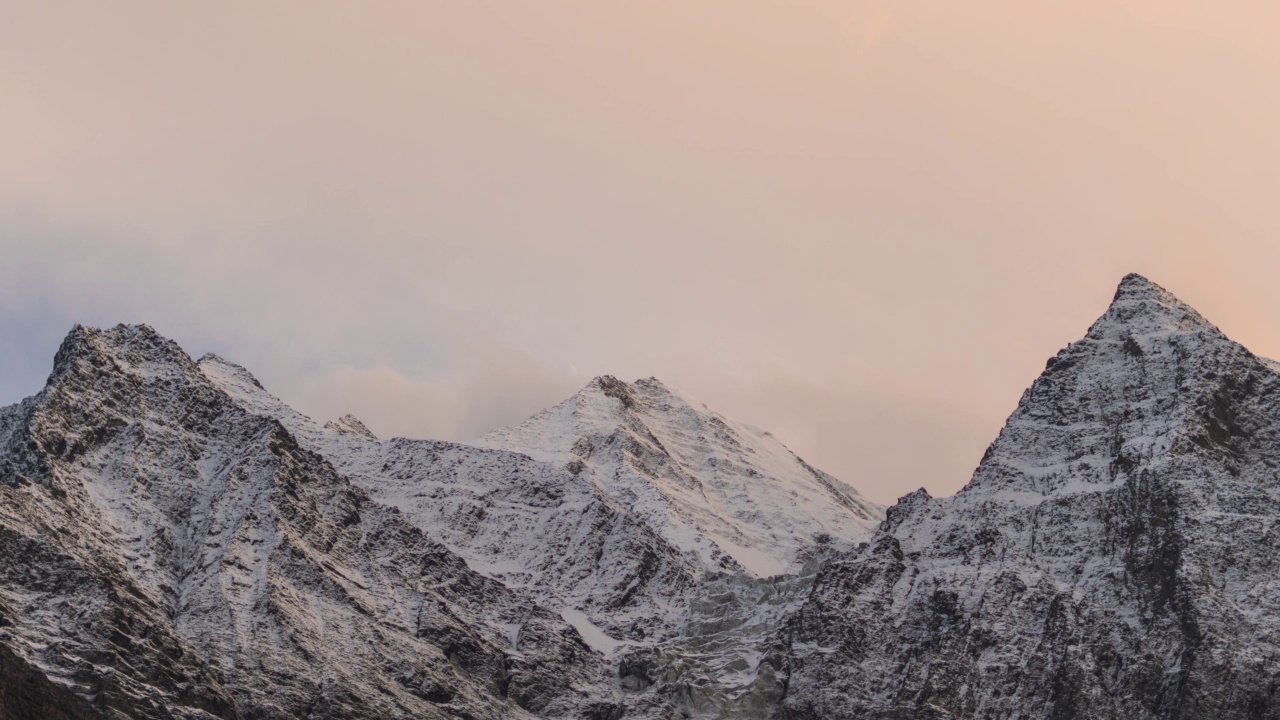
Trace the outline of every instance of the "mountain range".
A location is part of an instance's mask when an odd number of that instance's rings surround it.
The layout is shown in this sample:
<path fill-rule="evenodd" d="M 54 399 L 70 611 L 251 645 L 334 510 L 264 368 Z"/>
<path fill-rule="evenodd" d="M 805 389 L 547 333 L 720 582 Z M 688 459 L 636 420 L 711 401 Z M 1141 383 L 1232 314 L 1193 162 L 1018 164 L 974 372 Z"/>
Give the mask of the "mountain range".
<path fill-rule="evenodd" d="M 0 415 L 0 720 L 107 718 L 183 719 L 386 718 L 723 718 L 809 720 L 932 718 L 1280 718 L 1280 445 L 1280 365 L 1253 355 L 1161 287 L 1130 274 L 1087 335 L 1049 359 L 960 493 L 940 499 L 918 489 L 886 509 L 792 453 L 770 433 L 734 421 L 652 378 L 628 383 L 603 375 L 557 406 L 469 443 L 377 437 L 355 416 L 317 423 L 272 395 L 248 370 L 212 354 L 197 360 L 146 325 L 73 329 L 57 352 L 46 387 Z"/>

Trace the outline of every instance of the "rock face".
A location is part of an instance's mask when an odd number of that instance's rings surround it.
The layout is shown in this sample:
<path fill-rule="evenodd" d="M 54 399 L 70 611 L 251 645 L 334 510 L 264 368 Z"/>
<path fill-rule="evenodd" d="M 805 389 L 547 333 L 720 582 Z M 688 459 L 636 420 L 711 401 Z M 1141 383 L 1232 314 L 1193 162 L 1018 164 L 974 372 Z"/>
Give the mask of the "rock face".
<path fill-rule="evenodd" d="M 790 619 L 769 662 L 785 677 L 787 692 L 777 715 L 789 719 L 974 718 L 1280 718 L 1280 375 L 1275 364 L 1252 355 L 1162 288 L 1136 275 L 1124 278 L 1109 309 L 1080 340 L 1061 351 L 1027 392 L 965 489 L 952 498 L 934 499 L 922 490 L 901 499 L 868 545 L 825 566 L 802 610 Z"/>
<path fill-rule="evenodd" d="M 0 608 L 0 718 L 337 718 L 590 716 L 611 707 L 601 658 L 554 612 L 469 568 L 463 559 L 428 537 L 394 508 L 374 502 L 275 419 L 247 411 L 214 383 L 176 346 L 145 326 L 104 331 L 78 328 L 64 342 L 44 392 L 0 413 Z"/>

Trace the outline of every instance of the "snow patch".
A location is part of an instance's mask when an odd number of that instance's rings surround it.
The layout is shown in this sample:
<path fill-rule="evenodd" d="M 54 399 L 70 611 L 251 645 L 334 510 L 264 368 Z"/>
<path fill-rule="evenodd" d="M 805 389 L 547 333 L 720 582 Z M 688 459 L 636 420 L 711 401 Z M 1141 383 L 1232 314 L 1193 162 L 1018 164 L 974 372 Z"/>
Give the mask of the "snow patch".
<path fill-rule="evenodd" d="M 614 639 L 592 622 L 584 612 L 570 608 L 565 608 L 560 611 L 561 617 L 576 629 L 588 646 L 604 655 L 609 656 L 620 647 L 636 644 L 632 642 Z"/>

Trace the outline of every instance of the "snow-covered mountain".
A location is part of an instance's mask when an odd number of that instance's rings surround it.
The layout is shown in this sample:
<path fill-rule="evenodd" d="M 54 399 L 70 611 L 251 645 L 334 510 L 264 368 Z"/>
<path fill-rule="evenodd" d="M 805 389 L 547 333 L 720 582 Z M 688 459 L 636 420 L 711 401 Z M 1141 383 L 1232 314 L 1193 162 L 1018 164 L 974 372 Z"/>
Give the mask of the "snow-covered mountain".
<path fill-rule="evenodd" d="M 404 439 L 381 441 L 353 416 L 319 425 L 274 397 L 245 369 L 211 354 L 197 362 L 145 325 L 104 330 L 77 327 L 64 342 L 45 390 L 18 405 L 0 409 L 0 549 L 10 561 L 0 564 L 0 717 L 238 718 L 547 717 L 602 718 L 722 714 L 734 698 L 752 694 L 756 667 L 770 636 L 805 595 L 818 559 L 868 536 L 882 510 L 839 482 L 801 462 L 774 440 L 688 404 L 650 380 L 632 387 L 601 378 L 565 404 L 587 402 L 596 414 L 557 425 L 557 436 L 599 441 L 602 452 L 559 457 L 553 445 L 525 452 L 489 447 Z M 657 657 L 671 660 L 663 681 L 636 679 Z M 644 397 L 644 424 L 636 424 L 635 399 Z M 613 443 L 622 451 L 617 468 L 608 465 Z"/>
<path fill-rule="evenodd" d="M 592 381 L 579 393 L 517 427 L 493 433 L 473 445 L 399 438 L 382 442 L 351 416 L 320 426 L 268 393 L 246 370 L 212 355 L 198 363 L 203 374 L 248 411 L 279 420 L 307 447 L 330 460 L 339 471 L 381 503 L 400 509 L 410 522 L 466 559 L 470 567 L 559 611 L 595 649 L 608 656 L 633 656 L 631 667 L 642 657 L 686 657 L 694 646 L 701 648 L 666 684 L 642 683 L 643 698 L 628 692 L 627 708 L 643 716 L 701 707 L 714 716 L 740 695 L 750 695 L 763 649 L 781 623 L 777 585 L 796 605 L 812 579 L 816 560 L 865 540 L 883 515 L 883 508 L 861 498 L 854 489 L 803 462 L 767 433 L 749 429 L 689 401 L 652 379 L 629 385 L 607 376 Z M 707 651 L 708 593 L 722 598 L 735 595 L 732 612 L 712 611 L 720 636 Z M 685 685 L 700 680 L 709 699 L 690 696 Z M 772 583 L 763 578 L 789 572 L 788 577 Z"/>
<path fill-rule="evenodd" d="M 0 718 L 321 718 L 607 716 L 614 711 L 604 663 L 554 611 L 470 569 L 464 560 L 427 536 L 396 509 L 374 502 L 274 418 L 248 411 L 214 383 L 176 346 L 142 325 L 101 331 L 77 327 L 63 343 L 47 386 L 39 395 L 0 412 L 0 653 Z"/>
<path fill-rule="evenodd" d="M 562 466 L 590 481 L 603 495 L 629 507 L 672 546 L 695 558 L 702 567 L 742 570 L 759 578 L 797 572 L 820 545 L 848 548 L 867 539 L 883 517 L 883 508 L 862 498 L 855 489 L 804 462 L 769 433 L 736 423 L 685 397 L 653 378 L 628 384 L 604 375 L 564 402 L 538 414 L 518 426 L 493 432 L 475 444 L 512 451 Z"/>
<path fill-rule="evenodd" d="M 920 490 L 901 499 L 870 544 L 824 568 L 805 607 L 791 619 L 771 662 L 786 676 L 788 691 L 779 717 L 796 719 L 947 718 L 1251 719 L 1280 717 L 1280 392 L 1277 364 L 1252 355 L 1171 294 L 1140 276 L 1126 276 L 1109 308 L 1081 340 L 1060 351 L 1026 393 L 966 487 L 954 497 L 937 499 Z"/>
<path fill-rule="evenodd" d="M 1060 352 L 1026 393 L 966 487 L 951 499 L 911 492 L 887 512 L 797 457 L 769 435 L 725 418 L 651 379 L 628 384 L 602 376 L 559 405 L 471 444 L 378 438 L 353 416 L 318 424 L 274 397 L 245 369 L 211 354 L 197 362 L 146 326 L 74 330 L 61 347 L 45 390 L 0 412 L 0 718 L 504 718 L 812 720 L 931 718 L 1081 718 L 1171 720 L 1280 718 L 1280 365 L 1248 353 L 1174 296 L 1139 276 L 1128 276 L 1088 335 Z"/>

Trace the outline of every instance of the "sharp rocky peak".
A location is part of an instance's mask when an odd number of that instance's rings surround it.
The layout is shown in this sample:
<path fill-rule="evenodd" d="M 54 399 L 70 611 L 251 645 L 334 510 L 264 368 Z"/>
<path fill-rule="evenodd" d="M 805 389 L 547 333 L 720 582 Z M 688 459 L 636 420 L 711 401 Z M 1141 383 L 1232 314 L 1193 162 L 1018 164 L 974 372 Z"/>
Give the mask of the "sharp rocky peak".
<path fill-rule="evenodd" d="M 1183 332 L 1205 330 L 1218 331 L 1201 314 L 1161 286 L 1136 273 L 1131 273 L 1122 279 L 1107 310 L 1090 330 L 1089 336 L 1096 337 L 1130 336 L 1175 331 Z"/>
<path fill-rule="evenodd" d="M 1110 306 L 1083 338 L 1060 352 L 1025 394 L 965 488 L 953 497 L 931 499 L 923 490 L 902 497 L 870 543 L 823 571 L 806 606 L 790 621 L 788 690 L 781 717 L 836 719 L 901 717 L 955 717 L 1130 718 L 1145 720 L 1280 717 L 1280 699 L 1268 685 L 1280 647 L 1280 607 L 1273 600 L 1276 552 L 1271 520 L 1279 516 L 1280 376 L 1273 365 L 1251 354 L 1166 290 L 1137 274 L 1124 277 Z"/>
<path fill-rule="evenodd" d="M 1121 280 L 1117 288 L 1115 299 L 1119 299 L 1123 296 L 1154 296 L 1169 295 L 1168 291 L 1139 273 L 1128 273 Z"/>
<path fill-rule="evenodd" d="M 196 364 L 203 369 L 219 368 L 226 375 L 234 378 L 241 382 L 265 391 L 264 387 L 251 372 L 239 364 L 229 361 L 214 353 L 206 353 Z"/>
<path fill-rule="evenodd" d="M 638 404 L 642 404 L 646 396 L 651 397 L 669 398 L 676 395 L 671 389 L 655 377 L 639 379 L 631 383 L 625 382 L 612 375 L 607 374 L 595 377 L 578 394 L 579 398 L 593 398 L 602 396 L 616 400 L 627 410 L 635 409 Z"/>
<path fill-rule="evenodd" d="M 64 339 L 56 353 L 50 383 L 74 368 L 86 365 L 98 371 L 103 371 L 111 367 L 137 366 L 154 363 L 174 363 L 186 369 L 195 368 L 190 357 L 174 342 L 163 337 L 147 324 L 120 324 L 105 330 L 83 325 L 77 323 Z"/>
<path fill-rule="evenodd" d="M 377 436 L 360 420 L 352 414 L 348 413 L 337 420 L 326 423 L 325 428 L 334 431 L 361 436 L 371 440 L 378 440 Z"/>
<path fill-rule="evenodd" d="M 1236 406 L 1246 390 L 1274 372 L 1245 349 L 1229 339 L 1195 310 L 1165 289 L 1137 274 L 1123 278 L 1109 307 L 1084 336 L 1048 360 L 1045 370 L 1025 393 L 962 494 L 984 487 L 988 491 L 1006 488 L 1052 494 L 1087 487 L 1103 487 L 1157 459 L 1200 447 L 1199 453 L 1223 449 L 1229 461 L 1244 452 L 1232 434 L 1244 409 Z"/>

